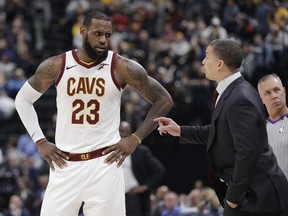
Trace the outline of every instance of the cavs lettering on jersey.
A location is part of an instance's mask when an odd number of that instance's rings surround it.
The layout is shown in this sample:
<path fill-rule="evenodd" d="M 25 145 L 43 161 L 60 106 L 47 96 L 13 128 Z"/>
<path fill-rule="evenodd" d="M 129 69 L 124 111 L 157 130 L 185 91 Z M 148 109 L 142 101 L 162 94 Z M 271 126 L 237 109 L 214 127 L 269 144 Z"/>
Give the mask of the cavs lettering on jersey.
<path fill-rule="evenodd" d="M 80 153 L 87 152 L 111 145 L 117 143 L 120 139 L 119 131 L 120 117 L 120 108 L 122 89 L 116 81 L 114 75 L 114 63 L 116 56 L 115 52 L 109 51 L 106 60 L 98 64 L 96 63 L 88 64 L 80 61 L 77 56 L 75 50 L 63 53 L 62 71 L 56 83 L 57 95 L 57 119 L 55 139 L 56 144 L 59 149 L 73 153 Z"/>

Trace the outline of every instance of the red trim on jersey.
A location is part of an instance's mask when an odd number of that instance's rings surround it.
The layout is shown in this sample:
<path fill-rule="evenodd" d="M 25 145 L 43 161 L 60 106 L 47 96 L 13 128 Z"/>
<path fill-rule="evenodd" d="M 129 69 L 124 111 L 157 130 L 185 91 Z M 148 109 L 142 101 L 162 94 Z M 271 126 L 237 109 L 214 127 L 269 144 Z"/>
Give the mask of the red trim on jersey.
<path fill-rule="evenodd" d="M 120 91 L 121 87 L 117 81 L 115 77 L 115 68 L 116 54 L 114 51 L 113 53 L 111 65 L 111 73 L 112 79 L 116 87 L 117 87 Z"/>
<path fill-rule="evenodd" d="M 62 64 L 60 73 L 55 83 L 56 87 L 57 86 L 61 79 L 64 73 L 66 61 L 66 53 L 65 51 L 62 55 Z"/>
<path fill-rule="evenodd" d="M 79 59 L 76 53 L 76 52 L 75 48 L 73 51 L 72 49 L 72 55 L 76 62 L 80 65 L 86 68 L 88 68 L 88 69 L 93 67 L 99 64 L 100 63 L 96 62 L 91 64 L 86 64 Z"/>

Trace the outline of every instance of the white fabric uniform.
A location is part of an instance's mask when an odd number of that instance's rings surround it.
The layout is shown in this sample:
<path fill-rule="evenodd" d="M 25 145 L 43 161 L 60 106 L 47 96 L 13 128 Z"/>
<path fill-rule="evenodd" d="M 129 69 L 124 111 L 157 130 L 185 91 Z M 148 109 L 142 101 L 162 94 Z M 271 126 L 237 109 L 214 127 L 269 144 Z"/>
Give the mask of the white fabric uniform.
<path fill-rule="evenodd" d="M 84 153 L 115 144 L 121 139 L 119 133 L 121 96 L 122 90 L 114 78 L 114 62 L 117 55 L 110 50 L 106 60 L 97 65 L 96 64 L 88 65 L 82 62 L 77 57 L 74 49 L 63 54 L 62 72 L 56 82 L 57 94 L 57 119 L 55 141 L 58 148 L 71 153 Z M 116 163 L 109 165 L 104 162 L 106 155 L 92 160 L 72 162 L 67 161 L 68 167 L 61 169 L 57 167 L 55 171 L 50 171 L 49 182 L 45 194 L 41 210 L 41 216 L 77 216 L 79 208 L 83 200 L 84 206 L 83 208 L 85 216 L 116 216 L 125 216 L 125 195 L 124 180 L 122 168 L 118 168 Z"/>
<path fill-rule="evenodd" d="M 110 71 L 114 69 L 113 51 L 109 51 L 106 61 L 96 65 L 86 65 L 79 60 L 76 55 L 75 50 L 66 53 L 66 59 L 64 73 L 62 73 L 56 83 L 57 89 L 57 111 L 58 115 L 56 127 L 56 133 L 55 138 L 57 146 L 61 150 L 73 153 L 80 153 L 87 152 L 112 145 L 120 140 L 119 129 L 120 120 L 121 90 L 114 78 L 114 73 Z"/>
<path fill-rule="evenodd" d="M 277 159 L 279 165 L 288 180 L 288 114 L 286 114 L 278 120 L 273 122 L 274 121 L 267 120 L 267 130 L 269 142 Z"/>

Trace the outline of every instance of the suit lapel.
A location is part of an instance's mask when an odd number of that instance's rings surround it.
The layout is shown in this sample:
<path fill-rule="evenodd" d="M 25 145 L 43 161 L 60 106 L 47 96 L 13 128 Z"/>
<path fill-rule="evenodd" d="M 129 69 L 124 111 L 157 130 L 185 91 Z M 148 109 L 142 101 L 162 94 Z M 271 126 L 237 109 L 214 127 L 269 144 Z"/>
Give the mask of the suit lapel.
<path fill-rule="evenodd" d="M 211 118 L 211 126 L 208 140 L 207 147 L 207 152 L 211 146 L 211 145 L 213 142 L 215 134 L 215 123 L 221 112 L 225 104 L 226 98 L 227 98 L 231 95 L 229 94 L 233 94 L 233 90 L 235 86 L 239 85 L 240 83 L 244 81 L 244 77 L 242 76 L 241 76 L 231 83 L 225 90 L 219 99 L 214 111 Z"/>

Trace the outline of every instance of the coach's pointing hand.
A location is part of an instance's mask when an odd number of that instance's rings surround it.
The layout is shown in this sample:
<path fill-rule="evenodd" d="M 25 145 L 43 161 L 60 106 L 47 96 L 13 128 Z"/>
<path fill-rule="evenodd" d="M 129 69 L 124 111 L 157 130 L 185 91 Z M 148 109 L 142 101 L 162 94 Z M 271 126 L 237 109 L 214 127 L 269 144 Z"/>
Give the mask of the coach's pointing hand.
<path fill-rule="evenodd" d="M 181 131 L 180 126 L 170 118 L 164 117 L 160 117 L 156 118 L 152 121 L 158 122 L 159 127 L 158 128 L 159 133 L 160 135 L 168 133 L 173 136 L 178 136 L 179 138 Z"/>
<path fill-rule="evenodd" d="M 63 158 L 69 159 L 67 154 L 64 153 L 57 148 L 56 145 L 46 140 L 37 146 L 40 154 L 46 160 L 50 167 L 53 171 L 55 170 L 54 163 L 53 165 L 52 160 L 59 168 L 63 168 L 68 165 L 67 164 Z"/>

